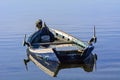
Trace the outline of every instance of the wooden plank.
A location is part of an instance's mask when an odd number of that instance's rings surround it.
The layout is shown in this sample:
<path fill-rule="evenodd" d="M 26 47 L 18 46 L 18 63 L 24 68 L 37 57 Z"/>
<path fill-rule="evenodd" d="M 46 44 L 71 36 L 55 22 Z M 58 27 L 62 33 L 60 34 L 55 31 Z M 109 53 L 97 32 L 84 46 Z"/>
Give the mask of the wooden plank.
<path fill-rule="evenodd" d="M 65 36 L 63 37 L 70 39 L 68 40 L 72 41 L 78 45 L 84 48 L 85 48 L 89 45 L 87 45 L 82 41 L 81 40 L 76 38 L 71 35 L 59 30 L 52 29 L 50 28 L 54 33 L 58 33 L 58 35 Z"/>
<path fill-rule="evenodd" d="M 37 53 L 54 53 L 53 49 L 52 48 L 40 49 L 39 48 L 37 49 L 30 48 L 30 50 L 29 48 L 30 52 Z"/>
<path fill-rule="evenodd" d="M 35 43 L 32 45 L 53 45 L 66 44 L 73 44 L 73 42 L 47 42 L 45 43 Z"/>
<path fill-rule="evenodd" d="M 55 48 L 66 47 L 75 46 L 72 44 L 60 44 L 58 45 L 50 45 L 50 48 Z"/>

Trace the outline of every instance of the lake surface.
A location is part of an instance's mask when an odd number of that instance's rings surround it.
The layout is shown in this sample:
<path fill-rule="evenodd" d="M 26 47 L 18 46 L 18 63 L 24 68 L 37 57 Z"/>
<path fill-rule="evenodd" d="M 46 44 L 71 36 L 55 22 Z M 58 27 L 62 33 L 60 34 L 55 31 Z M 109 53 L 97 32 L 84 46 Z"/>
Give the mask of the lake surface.
<path fill-rule="evenodd" d="M 92 1 L 86 0 L 18 0 L 1 0 L 0 3 L 0 80 L 120 80 L 120 42 L 119 44 L 120 36 L 120 0 L 90 0 Z M 54 78 L 48 75 L 41 70 L 35 65 L 31 62 L 28 65 L 30 70 L 26 71 L 23 61 L 24 58 L 27 58 L 26 53 L 26 47 L 22 47 L 22 42 L 25 34 L 29 35 L 35 31 L 35 23 L 39 18 L 46 22 L 46 23 L 49 27 L 62 30 L 84 41 L 88 41 L 92 36 L 93 32 L 93 26 L 96 25 L 96 28 L 98 40 L 96 44 L 95 43 L 95 48 L 93 52 L 97 54 L 98 55 L 97 66 L 97 70 L 89 73 L 84 71 L 80 68 L 76 68 L 68 69 L 61 70 L 56 78 Z"/>

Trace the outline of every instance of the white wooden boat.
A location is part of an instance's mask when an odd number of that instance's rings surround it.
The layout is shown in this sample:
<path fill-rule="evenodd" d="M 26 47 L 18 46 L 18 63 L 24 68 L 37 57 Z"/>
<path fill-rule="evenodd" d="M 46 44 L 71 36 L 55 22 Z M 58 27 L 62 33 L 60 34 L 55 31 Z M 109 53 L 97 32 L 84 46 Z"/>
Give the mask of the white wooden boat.
<path fill-rule="evenodd" d="M 27 41 L 26 40 L 26 35 L 24 41 L 24 46 L 27 45 L 27 52 L 28 60 L 24 60 L 26 66 L 28 61 L 29 63 L 29 59 L 30 60 L 36 64 L 40 69 L 52 76 L 55 77 L 59 71 L 60 70 L 66 68 L 71 68 L 80 67 L 84 68 L 85 71 L 92 71 L 97 58 L 96 54 L 94 55 L 93 56 L 92 52 L 94 48 L 94 47 L 92 43 L 95 42 L 96 42 L 95 30 L 95 26 L 94 29 L 94 37 L 92 38 L 91 39 L 88 44 L 86 44 L 82 41 L 81 40 L 74 37 L 62 31 L 50 28 L 47 27 L 45 23 L 45 27 L 40 30 L 39 30 L 35 32 L 29 37 Z"/>

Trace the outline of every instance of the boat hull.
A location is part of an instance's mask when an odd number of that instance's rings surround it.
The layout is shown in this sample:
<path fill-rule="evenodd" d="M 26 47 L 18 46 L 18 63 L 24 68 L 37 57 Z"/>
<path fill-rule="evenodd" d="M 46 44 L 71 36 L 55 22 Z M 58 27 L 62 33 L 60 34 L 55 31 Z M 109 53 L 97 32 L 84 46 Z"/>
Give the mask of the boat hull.
<path fill-rule="evenodd" d="M 85 71 L 89 72 L 93 70 L 94 60 L 94 54 L 93 56 L 92 51 L 94 48 L 93 46 L 89 46 L 85 44 L 85 43 L 78 39 L 64 32 L 57 30 L 53 29 L 49 29 L 52 34 L 55 38 L 53 39 L 56 39 L 50 42 L 46 43 L 44 43 L 38 42 L 39 38 L 38 37 L 40 33 L 41 35 L 41 31 L 38 31 L 31 35 L 28 39 L 27 43 L 31 44 L 29 45 L 27 49 L 27 53 L 29 60 L 30 60 L 36 64 L 39 68 L 48 74 L 54 77 L 56 77 L 59 71 L 59 70 L 67 68 L 76 68 L 80 67 L 84 69 Z M 62 50 L 59 48 L 63 48 Z"/>

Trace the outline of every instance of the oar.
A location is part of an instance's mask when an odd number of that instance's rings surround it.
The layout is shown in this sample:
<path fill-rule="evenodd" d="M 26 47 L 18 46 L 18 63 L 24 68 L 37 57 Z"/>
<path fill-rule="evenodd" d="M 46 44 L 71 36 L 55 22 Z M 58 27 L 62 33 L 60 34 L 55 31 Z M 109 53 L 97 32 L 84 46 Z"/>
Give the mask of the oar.
<path fill-rule="evenodd" d="M 97 56 L 98 55 L 94 54 L 94 68 L 96 72 L 97 67 L 96 63 L 97 59 Z"/>
<path fill-rule="evenodd" d="M 23 46 L 27 45 L 26 44 L 26 34 L 25 34 L 23 42 Z"/>
<path fill-rule="evenodd" d="M 27 45 L 28 47 L 32 45 L 31 44 L 27 42 L 26 41 L 26 35 L 25 33 L 24 39 L 22 45 L 23 43 L 23 46 Z"/>
<path fill-rule="evenodd" d="M 97 41 L 96 33 L 96 29 L 94 25 L 94 34 L 93 39 L 94 37 L 94 43 L 98 42 Z"/>
<path fill-rule="evenodd" d="M 24 63 L 27 71 L 28 71 L 28 68 L 27 63 L 31 60 L 27 59 L 28 60 L 24 59 Z"/>
<path fill-rule="evenodd" d="M 96 32 L 95 25 L 94 27 L 94 32 L 93 30 L 94 34 L 93 36 L 88 42 L 88 44 L 91 45 L 93 41 L 95 44 L 97 41 Z"/>

